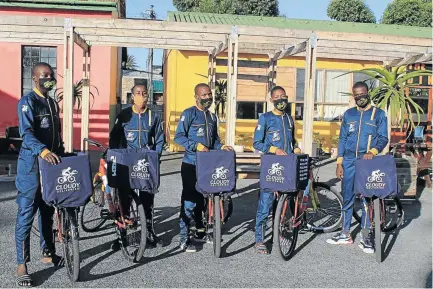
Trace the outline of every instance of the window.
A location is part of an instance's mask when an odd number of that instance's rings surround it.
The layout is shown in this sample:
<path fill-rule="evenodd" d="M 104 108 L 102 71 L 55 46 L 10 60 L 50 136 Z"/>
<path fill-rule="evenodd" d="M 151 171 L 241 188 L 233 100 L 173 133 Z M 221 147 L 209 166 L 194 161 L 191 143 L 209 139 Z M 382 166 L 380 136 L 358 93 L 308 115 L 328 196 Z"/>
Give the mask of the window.
<path fill-rule="evenodd" d="M 340 120 L 349 103 L 350 99 L 348 95 L 350 89 L 352 78 L 351 74 L 342 75 L 347 72 L 345 71 L 317 70 L 316 78 L 314 116 L 314 120 L 327 120 L 331 121 L 336 120 Z M 303 120 L 304 99 L 305 69 L 297 69 L 296 94 L 295 119 L 299 120 Z"/>
<path fill-rule="evenodd" d="M 258 119 L 260 116 L 264 111 L 264 103 L 262 102 L 237 102 L 237 110 L 236 117 L 239 119 Z"/>
<path fill-rule="evenodd" d="M 54 71 L 54 74 L 57 79 L 57 47 L 50 47 L 28 46 L 23 46 L 22 49 L 22 94 L 24 95 L 29 92 L 33 89 L 32 73 L 32 69 L 34 65 L 40 62 L 45 62 L 51 65 Z M 50 93 L 51 96 L 54 96 L 54 89 Z"/>
<path fill-rule="evenodd" d="M 371 77 L 365 74 L 361 73 L 353 73 L 353 84 L 355 84 L 357 82 L 366 82 L 370 90 L 376 87 L 379 83 L 379 81 L 377 80 L 371 79 Z"/>

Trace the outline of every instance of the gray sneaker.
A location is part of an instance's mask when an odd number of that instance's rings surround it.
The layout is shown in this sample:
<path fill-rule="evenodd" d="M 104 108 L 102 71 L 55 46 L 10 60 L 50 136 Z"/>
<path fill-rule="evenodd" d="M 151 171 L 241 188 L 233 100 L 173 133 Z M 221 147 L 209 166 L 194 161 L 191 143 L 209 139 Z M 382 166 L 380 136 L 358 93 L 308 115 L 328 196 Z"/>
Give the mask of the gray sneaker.
<path fill-rule="evenodd" d="M 179 246 L 181 250 L 185 252 L 192 253 L 197 252 L 197 250 L 195 246 L 188 240 L 187 241 L 181 242 Z"/>
<path fill-rule="evenodd" d="M 339 245 L 343 244 L 353 244 L 353 241 L 349 232 L 349 234 L 343 232 L 339 232 L 334 236 L 326 241 L 329 244 Z"/>
<path fill-rule="evenodd" d="M 372 236 L 370 233 L 367 237 L 363 237 L 361 233 L 361 236 L 360 241 L 358 246 L 362 249 L 364 253 L 370 254 L 374 254 L 375 252 L 374 243 L 373 245 Z"/>

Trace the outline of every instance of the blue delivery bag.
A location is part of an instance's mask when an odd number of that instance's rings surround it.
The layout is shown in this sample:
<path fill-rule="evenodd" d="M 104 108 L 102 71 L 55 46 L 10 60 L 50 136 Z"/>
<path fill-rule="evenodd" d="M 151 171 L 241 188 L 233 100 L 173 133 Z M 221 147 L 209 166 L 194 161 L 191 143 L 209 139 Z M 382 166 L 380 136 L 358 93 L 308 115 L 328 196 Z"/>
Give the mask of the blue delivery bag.
<path fill-rule="evenodd" d="M 260 185 L 261 191 L 296 192 L 301 190 L 305 190 L 308 184 L 309 174 L 309 156 L 306 154 L 292 154 L 281 156 L 267 154 L 261 156 Z"/>
<path fill-rule="evenodd" d="M 366 160 L 362 159 L 356 160 L 355 169 L 355 191 L 365 197 L 369 198 L 375 196 L 381 199 L 397 195 L 398 191 L 397 175 L 396 170 L 396 164 L 393 155 L 384 155 L 382 156 L 377 156 L 370 160 Z"/>
<path fill-rule="evenodd" d="M 42 198 L 47 204 L 62 207 L 80 207 L 87 203 L 88 200 L 92 194 L 93 190 L 90 163 L 88 155 L 80 155 L 74 156 L 62 157 L 60 163 L 56 165 L 52 165 L 46 161 L 39 157 L 39 166 L 41 182 Z"/>
<path fill-rule="evenodd" d="M 107 177 L 109 186 L 113 188 L 124 189 L 136 189 L 153 193 L 157 193 L 160 183 L 160 173 L 159 156 L 156 151 L 145 149 L 109 149 L 107 153 Z"/>
<path fill-rule="evenodd" d="M 216 151 L 204 152 L 197 152 L 196 157 L 196 173 L 197 177 L 196 190 L 203 194 L 212 194 L 224 192 L 231 192 L 235 190 L 236 184 L 236 159 L 234 151 L 214 150 Z"/>

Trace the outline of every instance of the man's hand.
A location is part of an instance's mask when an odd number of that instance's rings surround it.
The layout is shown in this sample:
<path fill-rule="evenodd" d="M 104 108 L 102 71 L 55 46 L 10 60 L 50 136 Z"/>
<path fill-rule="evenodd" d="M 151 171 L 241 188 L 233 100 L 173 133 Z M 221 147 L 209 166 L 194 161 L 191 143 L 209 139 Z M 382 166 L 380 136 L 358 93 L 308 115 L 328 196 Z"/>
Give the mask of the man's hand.
<path fill-rule="evenodd" d="M 336 173 L 337 178 L 342 179 L 343 179 L 343 168 L 342 164 L 337 164 Z"/>
<path fill-rule="evenodd" d="M 369 152 L 365 154 L 364 153 L 363 159 L 369 160 L 373 159 L 374 155 L 370 152 Z"/>
<path fill-rule="evenodd" d="M 287 155 L 287 154 L 284 150 L 278 149 L 275 151 L 275 155 Z"/>
<path fill-rule="evenodd" d="M 206 147 L 202 147 L 204 148 L 200 151 L 205 152 L 209 152 L 209 149 Z"/>
<path fill-rule="evenodd" d="M 234 150 L 233 147 L 229 146 L 225 146 L 224 145 L 223 150 L 229 151 L 233 151 Z"/>
<path fill-rule="evenodd" d="M 55 153 L 51 152 L 50 152 L 46 154 L 43 159 L 50 163 L 50 164 L 55 165 L 59 163 L 60 163 L 60 159 Z"/>

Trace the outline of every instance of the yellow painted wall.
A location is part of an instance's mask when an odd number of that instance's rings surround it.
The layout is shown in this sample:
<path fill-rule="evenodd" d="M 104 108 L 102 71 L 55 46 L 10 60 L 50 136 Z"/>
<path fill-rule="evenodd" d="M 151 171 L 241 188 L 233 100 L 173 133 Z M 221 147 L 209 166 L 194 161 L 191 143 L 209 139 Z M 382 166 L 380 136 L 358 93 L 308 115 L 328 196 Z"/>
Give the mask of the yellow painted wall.
<path fill-rule="evenodd" d="M 167 138 L 171 151 L 182 151 L 183 149 L 175 144 L 173 140 L 178 121 L 183 110 L 195 104 L 194 97 L 194 89 L 195 85 L 201 82 L 208 83 L 208 55 L 205 53 L 185 51 L 170 51 L 167 58 L 166 79 L 165 115 Z M 318 59 L 316 65 L 317 69 L 340 70 L 347 70 L 347 71 L 380 66 L 378 62 L 325 59 Z M 236 130 L 237 144 L 244 145 L 246 150 L 252 150 L 252 139 L 257 120 L 236 120 Z M 336 122 L 315 121 L 313 127 L 314 132 L 318 132 L 323 140 L 323 144 L 325 151 L 329 151 L 331 144 L 331 136 L 339 135 L 340 123 Z M 278 61 L 278 67 L 284 67 L 305 68 L 305 59 L 298 57 L 292 57 L 284 59 Z M 263 61 L 268 61 L 267 57 L 256 55 L 250 55 L 240 54 L 238 60 Z M 302 141 L 302 127 L 303 121 L 295 121 L 297 141 Z M 220 137 L 224 141 L 225 129 L 225 124 L 220 124 Z M 228 68 L 221 66 L 217 66 L 216 73 L 226 73 Z M 222 55 L 218 58 L 226 58 L 227 56 Z"/>

